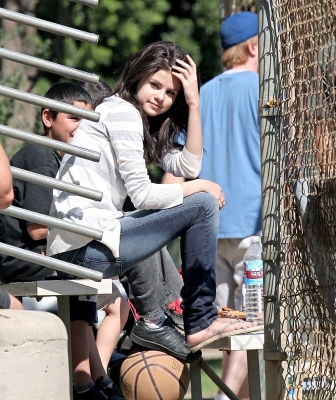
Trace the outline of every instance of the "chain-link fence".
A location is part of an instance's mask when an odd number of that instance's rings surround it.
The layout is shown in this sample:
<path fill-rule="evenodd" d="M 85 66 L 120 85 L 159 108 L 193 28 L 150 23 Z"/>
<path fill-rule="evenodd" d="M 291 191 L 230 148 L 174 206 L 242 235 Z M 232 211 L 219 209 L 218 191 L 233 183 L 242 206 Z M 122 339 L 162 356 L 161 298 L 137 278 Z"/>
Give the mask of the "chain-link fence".
<path fill-rule="evenodd" d="M 272 5 L 276 23 L 279 60 L 279 115 L 280 155 L 280 230 L 279 234 L 281 259 L 278 279 L 279 295 L 279 315 L 281 319 L 281 350 L 288 358 L 283 365 L 287 399 L 332 399 L 336 396 L 335 377 L 335 302 L 336 272 L 335 267 L 336 239 L 335 120 L 335 88 L 336 80 L 335 47 L 336 1 L 317 1 L 301 0 L 288 2 L 276 1 Z"/>
<path fill-rule="evenodd" d="M 265 282 L 265 347 L 267 400 L 322 399 L 336 399 L 336 328 L 335 324 L 336 272 L 335 266 L 336 252 L 336 151 L 335 144 L 336 124 L 335 120 L 336 100 L 336 0 L 323 0 L 261 1 L 257 8 L 256 2 L 233 0 L 230 7 L 226 6 L 226 14 L 248 9 L 258 12 L 260 32 L 260 101 L 263 190 L 263 247 Z"/>

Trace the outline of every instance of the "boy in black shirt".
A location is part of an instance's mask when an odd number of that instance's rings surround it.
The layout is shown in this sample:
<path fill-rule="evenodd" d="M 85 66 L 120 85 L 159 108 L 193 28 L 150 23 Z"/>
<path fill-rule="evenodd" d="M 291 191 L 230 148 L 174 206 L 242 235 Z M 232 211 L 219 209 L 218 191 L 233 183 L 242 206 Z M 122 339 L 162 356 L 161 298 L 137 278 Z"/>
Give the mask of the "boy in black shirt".
<path fill-rule="evenodd" d="M 45 254 L 46 244 L 47 227 L 39 224 L 0 214 L 0 241 L 7 244 L 41 254 Z M 53 178 L 57 175 L 62 156 L 59 152 L 39 145 L 26 143 L 11 159 L 10 164 L 15 167 Z M 23 209 L 48 215 L 52 198 L 52 189 L 14 178 L 13 180 L 14 198 L 12 205 Z M 53 273 L 51 269 L 0 253 L 0 280 L 4 283 L 41 280 Z M 41 118 L 44 128 L 44 136 L 64 142 L 69 143 L 81 119 L 81 118 L 44 108 L 41 111 Z M 57 83 L 48 90 L 45 97 L 83 108 L 91 108 L 91 97 L 83 88 L 71 83 Z"/>

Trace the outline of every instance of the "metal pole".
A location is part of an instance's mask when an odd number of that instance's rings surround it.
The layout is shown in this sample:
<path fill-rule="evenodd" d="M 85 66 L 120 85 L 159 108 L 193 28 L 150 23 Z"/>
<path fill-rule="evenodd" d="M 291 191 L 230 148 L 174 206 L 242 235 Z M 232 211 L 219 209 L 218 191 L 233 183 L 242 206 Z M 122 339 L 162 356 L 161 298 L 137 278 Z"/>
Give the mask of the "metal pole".
<path fill-rule="evenodd" d="M 63 102 L 58 101 L 45 98 L 46 97 L 36 95 L 19 90 L 0 85 L 0 95 L 11 98 L 17 100 L 25 102 L 38 106 L 62 112 L 83 118 L 96 122 L 99 121 L 100 114 L 96 112 L 85 109 L 67 104 Z"/>
<path fill-rule="evenodd" d="M 259 26 L 259 52 L 260 62 L 259 66 L 260 94 L 259 106 L 261 137 L 262 207 L 262 238 L 264 278 L 264 302 L 265 308 L 264 312 L 265 318 L 264 343 L 266 399 L 279 399 L 282 383 L 281 363 L 284 356 L 279 348 L 280 322 L 276 315 L 279 305 L 278 298 L 279 294 L 278 279 L 280 268 L 280 186 L 279 182 L 280 172 L 280 112 L 279 108 L 280 98 L 278 67 L 279 63 L 278 55 L 276 18 L 272 13 L 272 3 L 268 0 L 259 0 L 258 8 Z"/>
<path fill-rule="evenodd" d="M 99 82 L 99 76 L 94 74 L 89 73 L 65 66 L 52 62 L 41 59 L 17 52 L 2 48 L 0 48 L 0 58 L 23 64 L 29 66 L 33 67 L 53 73 L 59 75 L 70 78 L 95 84 L 95 83 Z"/>
<path fill-rule="evenodd" d="M 103 235 L 102 231 L 97 230 L 92 228 L 81 225 L 79 225 L 69 221 L 66 221 L 46 215 L 41 214 L 36 212 L 30 211 L 13 206 L 9 206 L 8 208 L 0 210 L 0 213 L 11 216 L 15 218 L 26 220 L 43 225 L 57 228 L 73 233 L 78 234 L 97 240 L 101 240 Z"/>
<path fill-rule="evenodd" d="M 50 257 L 12 246 L 5 244 L 0 242 L 0 253 L 1 253 L 33 263 L 47 267 L 56 270 L 68 273 L 77 276 L 81 278 L 88 279 L 99 282 L 102 280 L 103 274 L 97 271 L 82 267 L 63 261 Z"/>
<path fill-rule="evenodd" d="M 42 30 L 59 35 L 68 37 L 76 40 L 83 41 L 93 44 L 97 44 L 98 42 L 99 36 L 91 33 L 86 32 L 69 27 L 47 21 L 30 16 L 0 8 L 0 18 L 23 24 Z"/>
<path fill-rule="evenodd" d="M 80 157 L 91 161 L 98 162 L 100 159 L 100 153 L 83 148 L 64 143 L 53 139 L 19 130 L 17 129 L 8 127 L 4 125 L 0 125 L 0 134 L 9 137 L 27 142 L 37 144 L 49 148 Z"/>
<path fill-rule="evenodd" d="M 89 188 L 82 187 L 78 185 L 61 181 L 61 180 L 56 179 L 45 176 L 38 173 L 31 172 L 26 170 L 14 167 L 11 167 L 12 175 L 14 178 L 19 179 L 40 185 L 46 187 L 53 189 L 57 189 L 69 193 L 90 199 L 97 201 L 101 201 L 103 193 Z"/>

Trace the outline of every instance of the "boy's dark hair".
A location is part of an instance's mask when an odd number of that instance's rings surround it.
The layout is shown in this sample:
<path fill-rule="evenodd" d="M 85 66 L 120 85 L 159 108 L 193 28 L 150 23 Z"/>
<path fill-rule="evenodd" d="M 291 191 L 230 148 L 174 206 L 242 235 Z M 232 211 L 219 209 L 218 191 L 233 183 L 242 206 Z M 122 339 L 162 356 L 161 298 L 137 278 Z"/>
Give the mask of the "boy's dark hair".
<path fill-rule="evenodd" d="M 78 85 L 74 83 L 60 82 L 62 83 L 57 83 L 51 86 L 49 90 L 45 93 L 44 97 L 54 100 L 63 102 L 72 105 L 76 102 L 82 102 L 86 104 L 92 104 L 92 99 L 88 92 L 84 89 Z M 55 119 L 60 111 L 50 110 L 52 118 Z M 48 107 L 43 107 L 41 112 Z"/>
<path fill-rule="evenodd" d="M 92 99 L 92 108 L 95 109 L 105 98 L 110 97 L 113 93 L 112 88 L 105 82 L 100 80 L 97 84 L 79 81 L 76 82 L 76 85 L 78 85 L 85 89 L 90 95 Z"/>

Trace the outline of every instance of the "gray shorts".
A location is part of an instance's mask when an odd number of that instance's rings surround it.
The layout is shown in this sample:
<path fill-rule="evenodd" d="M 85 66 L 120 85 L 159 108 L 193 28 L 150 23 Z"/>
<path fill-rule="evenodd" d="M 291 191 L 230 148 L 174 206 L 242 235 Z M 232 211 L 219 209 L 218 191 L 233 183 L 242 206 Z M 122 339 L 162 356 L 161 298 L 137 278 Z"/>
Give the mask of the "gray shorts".
<path fill-rule="evenodd" d="M 217 249 L 217 269 L 216 282 L 217 286 L 216 293 L 216 298 L 215 302 L 217 306 L 227 307 L 238 310 L 241 310 L 241 300 L 242 284 L 244 272 L 244 266 L 243 257 L 246 251 L 251 245 L 251 236 L 245 238 L 229 239 L 219 239 Z M 260 236 L 261 232 L 254 234 Z"/>

